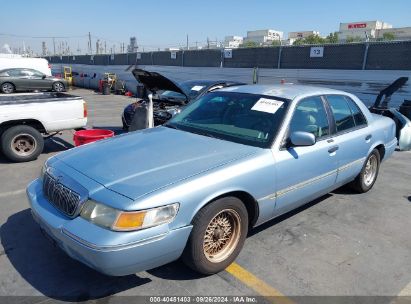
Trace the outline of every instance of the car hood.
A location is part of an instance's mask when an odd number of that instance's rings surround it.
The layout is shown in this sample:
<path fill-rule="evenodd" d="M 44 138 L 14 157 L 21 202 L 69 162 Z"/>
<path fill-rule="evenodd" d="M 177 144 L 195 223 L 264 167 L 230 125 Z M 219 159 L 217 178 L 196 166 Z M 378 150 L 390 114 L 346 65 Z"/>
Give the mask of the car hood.
<path fill-rule="evenodd" d="M 156 72 L 151 72 L 141 69 L 133 69 L 132 73 L 136 80 L 144 85 L 148 90 L 153 91 L 163 90 L 172 91 L 179 93 L 185 96 L 189 101 L 189 98 L 182 88 L 178 84 L 166 77 Z"/>
<path fill-rule="evenodd" d="M 164 127 L 157 127 L 114 137 L 114 138 L 82 146 L 57 155 L 56 157 L 66 164 L 109 189 L 135 200 L 140 197 L 193 176 L 257 152 L 260 148 L 253 147 Z"/>

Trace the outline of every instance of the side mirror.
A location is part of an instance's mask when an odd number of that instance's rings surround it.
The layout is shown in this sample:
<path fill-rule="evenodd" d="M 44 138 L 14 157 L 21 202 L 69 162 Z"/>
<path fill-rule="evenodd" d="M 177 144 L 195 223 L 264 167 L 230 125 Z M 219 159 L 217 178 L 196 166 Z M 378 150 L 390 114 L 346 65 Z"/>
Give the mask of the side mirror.
<path fill-rule="evenodd" d="M 45 79 L 47 77 L 44 73 L 42 76 L 42 79 Z"/>
<path fill-rule="evenodd" d="M 300 131 L 296 131 L 291 134 L 290 137 L 291 144 L 294 146 L 311 146 L 315 144 L 316 143 L 316 139 L 314 135 L 312 133 Z"/>

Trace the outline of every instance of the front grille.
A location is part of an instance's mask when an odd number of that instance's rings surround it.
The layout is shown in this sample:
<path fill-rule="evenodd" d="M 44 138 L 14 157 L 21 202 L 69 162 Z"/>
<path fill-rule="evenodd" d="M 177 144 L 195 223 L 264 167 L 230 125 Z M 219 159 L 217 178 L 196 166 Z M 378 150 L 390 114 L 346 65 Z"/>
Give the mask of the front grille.
<path fill-rule="evenodd" d="M 46 173 L 45 172 L 43 180 L 43 190 L 44 194 L 50 203 L 60 211 L 72 218 L 75 215 L 81 200 L 81 196 L 77 193 L 63 185 L 57 180 L 53 177 Z"/>

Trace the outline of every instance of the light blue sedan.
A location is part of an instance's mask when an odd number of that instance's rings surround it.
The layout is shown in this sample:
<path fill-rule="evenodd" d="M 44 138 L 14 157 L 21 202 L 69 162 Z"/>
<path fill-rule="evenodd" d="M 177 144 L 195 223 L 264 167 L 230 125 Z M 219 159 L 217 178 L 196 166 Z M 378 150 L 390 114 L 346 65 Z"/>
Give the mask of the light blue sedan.
<path fill-rule="evenodd" d="M 134 273 L 163 265 L 181 257 L 186 264 L 200 273 L 209 274 L 221 271 L 234 261 L 244 244 L 248 230 L 348 183 L 361 193 L 371 189 L 376 181 L 381 161 L 391 156 L 397 145 L 394 122 L 389 118 L 372 114 L 357 97 L 341 91 L 297 85 L 264 86 L 255 85 L 226 88 L 205 95 L 163 126 L 119 136 L 70 150 L 49 159 L 43 169 L 42 176 L 28 185 L 27 192 L 33 216 L 40 226 L 68 255 L 103 273 L 116 276 Z"/>

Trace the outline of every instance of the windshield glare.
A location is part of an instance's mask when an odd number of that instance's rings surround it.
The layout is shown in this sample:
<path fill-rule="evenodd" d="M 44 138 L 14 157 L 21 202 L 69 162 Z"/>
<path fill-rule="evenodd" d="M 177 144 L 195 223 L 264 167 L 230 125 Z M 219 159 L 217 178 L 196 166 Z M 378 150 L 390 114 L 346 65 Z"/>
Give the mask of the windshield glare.
<path fill-rule="evenodd" d="M 236 142 L 261 147 L 270 147 L 274 137 L 277 133 L 284 116 L 288 104 L 287 100 L 270 96 L 266 96 L 251 94 L 227 92 L 213 92 L 205 95 L 193 103 L 188 105 L 183 111 L 168 122 L 166 126 L 177 128 L 186 131 Z"/>
<path fill-rule="evenodd" d="M 179 84 L 179 85 L 188 97 L 192 100 L 199 96 L 206 88 L 207 84 L 200 81 L 187 81 Z M 162 97 L 185 100 L 186 98 L 184 95 L 177 92 L 171 91 L 165 91 L 161 94 L 161 98 Z"/>

